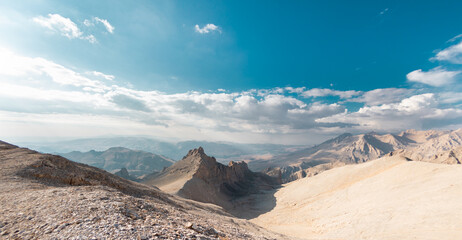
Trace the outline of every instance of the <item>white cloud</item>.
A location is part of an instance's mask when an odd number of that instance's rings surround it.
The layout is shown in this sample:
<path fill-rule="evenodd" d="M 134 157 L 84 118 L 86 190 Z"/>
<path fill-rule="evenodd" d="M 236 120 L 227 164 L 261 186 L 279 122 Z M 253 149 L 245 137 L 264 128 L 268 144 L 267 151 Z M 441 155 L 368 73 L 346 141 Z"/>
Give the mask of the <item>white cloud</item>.
<path fill-rule="evenodd" d="M 6 118 L 18 120 L 21 115 L 22 126 L 23 134 L 39 127 L 36 119 L 40 119 L 49 129 L 53 129 L 54 117 L 60 117 L 60 126 L 64 128 L 66 124 L 74 124 L 67 129 L 76 129 L 83 124 L 88 129 L 99 129 L 95 132 L 103 134 L 144 134 L 148 130 L 168 136 L 177 136 L 215 140 L 240 140 L 253 141 L 257 139 L 264 142 L 294 143 L 295 139 L 307 142 L 314 141 L 310 136 L 330 135 L 351 130 L 355 131 L 378 130 L 389 131 L 423 127 L 440 126 L 446 119 L 453 120 L 462 117 L 462 110 L 446 105 L 460 100 L 456 92 L 444 95 L 427 94 L 415 94 L 413 90 L 397 89 L 377 89 L 366 92 L 322 89 L 290 88 L 256 89 L 246 91 L 234 92 L 224 89 L 205 93 L 195 91 L 171 94 L 154 91 L 145 91 L 128 88 L 118 85 L 114 76 L 95 71 L 81 71 L 69 68 L 46 59 L 22 56 L 5 49 L 0 49 L 0 113 L 0 130 L 8 130 L 3 126 L 12 126 L 19 127 L 20 123 L 1 120 Z M 318 97 L 335 95 L 348 100 L 331 103 L 322 102 Z M 365 103 L 359 110 L 351 112 L 346 109 L 350 101 Z M 88 123 L 74 123 L 76 119 L 89 119 Z M 104 119 L 112 123 L 111 127 L 96 119 Z M 121 131 L 120 126 L 126 126 Z"/>
<path fill-rule="evenodd" d="M 103 24 L 105 28 L 107 31 L 108 32 L 112 34 L 114 33 L 115 27 L 110 24 L 108 20 L 99 18 L 100 17 L 93 17 L 91 20 L 87 19 L 84 20 L 83 24 L 88 27 L 94 26 L 96 24 L 94 23 L 99 23 Z"/>
<path fill-rule="evenodd" d="M 460 43 L 451 46 L 438 52 L 435 57 L 431 58 L 433 59 L 441 61 L 447 61 L 451 63 L 458 64 L 462 64 L 462 42 L 458 42 Z M 459 38 L 459 36 L 455 36 L 457 37 L 452 39 L 454 42 L 456 38 Z"/>
<path fill-rule="evenodd" d="M 453 42 L 462 37 L 462 34 L 460 34 L 456 36 L 447 41 L 448 42 Z"/>
<path fill-rule="evenodd" d="M 200 28 L 199 25 L 196 24 L 195 27 L 195 31 L 201 34 L 211 33 L 209 32 L 217 31 L 221 33 L 221 31 L 219 27 L 217 25 L 209 23 L 210 24 L 206 24 L 204 27 Z"/>
<path fill-rule="evenodd" d="M 438 94 L 440 99 L 442 103 L 446 103 L 450 104 L 455 103 L 462 102 L 462 92 L 443 92 Z"/>
<path fill-rule="evenodd" d="M 416 95 L 404 99 L 397 103 L 384 104 L 376 106 L 366 106 L 361 108 L 356 112 L 346 112 L 316 120 L 317 122 L 324 123 L 342 123 L 359 124 L 352 128 L 364 132 L 368 130 L 373 131 L 400 131 L 404 129 L 420 129 L 425 128 L 440 127 L 451 122 L 451 120 L 456 120 L 462 118 L 462 110 L 455 108 L 440 108 L 437 99 L 433 93 L 428 93 L 424 94 Z"/>
<path fill-rule="evenodd" d="M 362 102 L 369 106 L 385 104 L 397 102 L 407 97 L 415 91 L 413 89 L 397 88 L 387 88 L 383 89 L 376 89 L 369 91 L 365 92 L 358 97 L 351 99 L 347 101 L 354 102 Z"/>
<path fill-rule="evenodd" d="M 9 49 L 0 48 L 0 75 L 26 78 L 28 77 L 37 81 L 45 78 L 49 78 L 54 82 L 63 85 L 69 85 L 77 87 L 84 87 L 88 90 L 98 92 L 102 91 L 108 87 L 104 85 L 99 81 L 88 78 L 70 69 L 63 66 L 42 58 L 31 58 L 18 55 L 8 50 Z"/>
<path fill-rule="evenodd" d="M 305 92 L 306 87 L 300 87 L 296 88 L 290 87 L 286 87 L 285 90 L 286 90 L 290 93 L 297 93 L 299 94 L 303 92 L 304 90 Z"/>
<path fill-rule="evenodd" d="M 32 20 L 42 26 L 54 31 L 58 32 L 62 35 L 70 39 L 76 38 L 80 38 L 83 34 L 74 22 L 68 18 L 62 17 L 61 15 L 57 14 L 48 14 L 48 17 L 39 16 L 34 18 Z"/>
<path fill-rule="evenodd" d="M 87 40 L 91 43 L 93 43 L 93 44 L 98 42 L 96 38 L 95 39 L 94 35 L 89 35 L 81 38 Z"/>
<path fill-rule="evenodd" d="M 48 17 L 40 16 L 33 18 L 33 21 L 42 26 L 60 34 L 70 39 L 76 39 L 74 38 L 80 39 L 87 40 L 91 43 L 95 43 L 97 42 L 96 38 L 92 35 L 84 36 L 84 34 L 74 22 L 70 19 L 62 16 L 58 14 L 48 14 Z"/>
<path fill-rule="evenodd" d="M 456 75 L 457 75 L 462 72 L 462 71 L 450 71 L 445 69 L 441 67 L 437 67 L 425 72 L 420 69 L 416 70 L 415 70 L 407 74 L 407 79 L 412 82 L 417 82 L 426 84 L 432 86 L 439 87 L 441 86 L 450 84 L 454 82 L 455 80 Z"/>
<path fill-rule="evenodd" d="M 113 33 L 115 28 L 105 19 L 101 19 L 97 17 L 95 17 L 95 20 L 101 22 L 105 27 L 108 32 L 112 34 Z"/>
<path fill-rule="evenodd" d="M 114 75 L 110 75 L 106 74 L 96 71 L 90 71 L 92 72 L 87 72 L 95 76 L 100 77 L 101 77 L 107 80 L 112 81 L 116 78 L 115 77 Z"/>
<path fill-rule="evenodd" d="M 94 26 L 94 22 L 90 21 L 92 20 L 86 19 L 85 19 L 83 23 L 84 25 L 88 27 L 93 26 Z"/>
<path fill-rule="evenodd" d="M 360 94 L 362 92 L 353 90 L 345 91 L 334 90 L 328 89 L 324 89 L 314 88 L 303 92 L 301 95 L 305 97 L 317 97 L 334 96 L 338 96 L 343 99 L 348 99 Z"/>

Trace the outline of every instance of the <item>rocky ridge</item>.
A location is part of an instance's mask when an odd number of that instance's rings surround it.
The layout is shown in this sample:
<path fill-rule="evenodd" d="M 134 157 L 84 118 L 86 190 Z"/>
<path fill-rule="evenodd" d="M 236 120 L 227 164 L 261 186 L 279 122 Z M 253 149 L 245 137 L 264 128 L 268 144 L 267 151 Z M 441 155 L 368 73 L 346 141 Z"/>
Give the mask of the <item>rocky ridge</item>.
<path fill-rule="evenodd" d="M 123 179 L 107 172 L 90 166 L 73 162 L 59 156 L 44 154 L 0 142 L 0 238 L 5 239 L 275 239 L 286 238 L 281 235 L 271 233 L 246 221 L 231 217 L 219 207 L 199 203 L 181 199 L 162 192 L 158 189 Z"/>
<path fill-rule="evenodd" d="M 263 189 L 271 189 L 280 182 L 278 178 L 272 177 L 259 173 L 255 173 L 250 170 L 245 162 L 230 162 L 227 166 L 217 162 L 215 158 L 206 155 L 202 147 L 190 151 L 184 158 L 165 170 L 161 173 L 143 182 L 146 184 L 158 187 L 164 191 L 197 201 L 216 204 L 225 208 L 232 208 L 232 203 L 234 199 L 256 192 Z"/>

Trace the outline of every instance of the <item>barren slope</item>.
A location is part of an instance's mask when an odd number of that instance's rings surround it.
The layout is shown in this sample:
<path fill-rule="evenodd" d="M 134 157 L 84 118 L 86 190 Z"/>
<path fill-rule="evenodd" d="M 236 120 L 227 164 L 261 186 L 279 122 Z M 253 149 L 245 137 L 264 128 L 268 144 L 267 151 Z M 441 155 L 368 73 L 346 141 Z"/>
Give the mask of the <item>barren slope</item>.
<path fill-rule="evenodd" d="M 462 204 L 460 200 L 462 193 L 462 165 L 449 165 L 410 161 L 400 157 L 387 157 L 357 165 L 349 165 L 329 170 L 310 178 L 304 178 L 288 184 L 275 193 L 276 205 L 274 209 L 252 220 L 254 222 L 269 229 L 291 236 L 310 239 L 459 239 L 462 234 Z"/>
<path fill-rule="evenodd" d="M 0 141 L 0 238 L 5 239 L 197 239 L 201 238 L 208 239 L 284 239 L 284 236 L 271 233 L 246 221 L 232 218 L 218 207 L 181 199 L 161 192 L 157 189 L 123 179 L 99 169 L 70 161 L 59 156 L 43 154 L 27 149 L 17 147 Z"/>

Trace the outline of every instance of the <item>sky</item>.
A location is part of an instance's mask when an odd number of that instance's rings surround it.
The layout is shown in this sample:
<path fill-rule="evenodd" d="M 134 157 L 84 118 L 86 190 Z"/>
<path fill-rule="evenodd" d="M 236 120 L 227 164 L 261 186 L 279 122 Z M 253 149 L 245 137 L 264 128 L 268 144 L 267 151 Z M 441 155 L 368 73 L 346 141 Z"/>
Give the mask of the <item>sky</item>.
<path fill-rule="evenodd" d="M 224 141 L 247 143 L 314 144 L 343 133 L 363 133 L 367 132 L 394 133 L 407 129 L 456 129 L 462 126 L 462 2 L 458 1 L 159 1 L 0 1 L 0 139 L 8 141 L 39 141 L 108 136 L 146 136 L 158 139 Z"/>

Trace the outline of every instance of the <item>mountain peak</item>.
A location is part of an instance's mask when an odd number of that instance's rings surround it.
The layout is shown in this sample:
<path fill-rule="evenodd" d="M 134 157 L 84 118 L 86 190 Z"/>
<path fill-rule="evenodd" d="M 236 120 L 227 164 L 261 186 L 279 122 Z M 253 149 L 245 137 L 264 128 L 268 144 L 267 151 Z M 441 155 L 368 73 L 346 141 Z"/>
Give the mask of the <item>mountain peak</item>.
<path fill-rule="evenodd" d="M 223 207 L 232 207 L 229 201 L 237 197 L 258 191 L 262 186 L 267 187 L 277 182 L 277 179 L 266 177 L 261 174 L 251 172 L 245 162 L 235 162 L 231 161 L 228 165 L 224 165 L 216 161 L 214 157 L 207 156 L 201 146 L 199 148 L 190 150 L 185 157 L 155 177 L 145 182 L 146 184 L 153 185 L 169 193 L 175 194 L 198 201 L 217 204 Z"/>
<path fill-rule="evenodd" d="M 199 148 L 189 150 L 188 154 L 183 158 L 183 159 L 189 156 L 199 155 L 200 156 L 205 156 L 203 155 L 208 156 L 205 153 L 204 149 L 200 146 Z"/>

